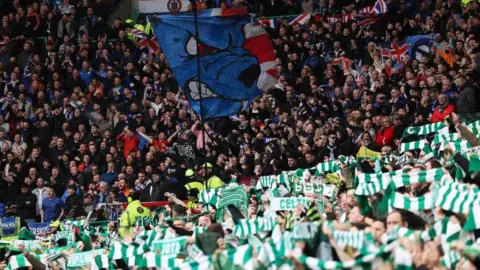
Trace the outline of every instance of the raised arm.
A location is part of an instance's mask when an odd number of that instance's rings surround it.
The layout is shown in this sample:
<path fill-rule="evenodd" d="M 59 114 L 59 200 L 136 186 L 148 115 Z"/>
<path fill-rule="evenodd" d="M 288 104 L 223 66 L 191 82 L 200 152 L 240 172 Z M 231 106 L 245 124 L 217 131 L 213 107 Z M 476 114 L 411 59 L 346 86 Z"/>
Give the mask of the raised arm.
<path fill-rule="evenodd" d="M 139 130 L 137 128 L 137 133 L 142 137 L 146 139 L 150 144 L 153 142 L 153 139 L 149 136 L 145 134 Z"/>

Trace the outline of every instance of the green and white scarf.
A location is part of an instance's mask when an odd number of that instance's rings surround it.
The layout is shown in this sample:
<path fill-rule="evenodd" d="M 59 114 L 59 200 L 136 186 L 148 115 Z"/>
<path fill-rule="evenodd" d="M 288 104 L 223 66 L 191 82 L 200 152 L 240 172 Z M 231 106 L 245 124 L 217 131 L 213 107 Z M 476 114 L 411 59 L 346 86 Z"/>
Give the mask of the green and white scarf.
<path fill-rule="evenodd" d="M 434 206 L 434 202 L 432 194 L 428 193 L 423 196 L 419 197 L 408 197 L 397 192 L 393 192 L 390 198 L 390 206 L 397 209 L 401 209 L 417 211 L 431 210 Z"/>
<path fill-rule="evenodd" d="M 264 188 L 271 188 L 275 185 L 277 177 L 273 175 L 269 175 L 271 176 L 261 176 L 258 180 L 256 185 L 256 189 L 259 190 L 263 189 Z"/>
<path fill-rule="evenodd" d="M 276 220 L 271 218 L 257 218 L 255 219 L 242 219 L 235 225 L 234 232 L 232 233 L 238 237 L 247 237 L 245 236 L 256 234 L 260 232 L 265 232 L 272 231 L 276 224 Z"/>
<path fill-rule="evenodd" d="M 312 257 L 304 256 L 297 254 L 297 259 L 304 265 L 313 270 L 334 269 L 343 269 L 350 268 L 358 266 L 365 266 L 365 269 L 372 269 L 372 263 L 377 259 L 381 259 L 382 256 L 384 256 L 393 250 L 393 249 L 397 244 L 397 242 L 393 242 L 389 244 L 382 246 L 377 252 L 373 252 L 369 254 L 359 258 L 352 260 L 343 262 L 335 261 L 324 261 L 317 258 Z"/>
<path fill-rule="evenodd" d="M 336 243 L 342 248 L 344 248 L 348 246 L 354 248 L 359 249 L 359 250 L 365 247 L 373 244 L 373 237 L 371 233 L 367 233 L 364 231 L 351 231 L 333 230 L 333 239 L 334 237 Z"/>
<path fill-rule="evenodd" d="M 403 136 L 404 138 L 410 136 L 415 135 L 419 136 L 426 135 L 437 132 L 445 127 L 445 124 L 442 122 L 436 122 L 438 123 L 434 123 L 421 126 L 413 127 L 409 127 L 404 131 Z"/>
<path fill-rule="evenodd" d="M 316 171 L 316 174 L 320 174 L 328 172 L 335 172 L 339 170 L 340 169 L 337 163 L 337 161 L 327 161 L 329 162 L 320 163 L 315 167 Z"/>
<path fill-rule="evenodd" d="M 441 145 L 439 150 L 442 151 L 446 148 L 447 145 L 449 145 L 454 151 L 458 153 L 469 150 L 472 146 L 468 141 L 464 140 L 456 140 L 458 141 L 450 142 L 443 142 Z"/>
<path fill-rule="evenodd" d="M 465 213 L 469 213 L 474 203 L 480 203 L 479 197 L 480 193 L 471 191 L 459 191 L 460 185 L 451 184 L 449 185 L 441 185 L 435 205 L 440 207 L 445 210 L 463 214 Z"/>
<path fill-rule="evenodd" d="M 9 262 L 6 267 L 5 269 L 8 270 L 12 270 L 24 267 L 30 267 L 32 266 L 30 262 L 27 260 L 23 254 L 21 254 L 19 255 L 11 256 Z"/>
<path fill-rule="evenodd" d="M 225 251 L 222 252 L 226 257 L 236 265 L 241 267 L 246 270 L 252 269 L 253 270 L 255 268 L 255 264 L 253 256 L 253 247 L 250 245 L 246 244 L 235 248 L 229 249 Z"/>
<path fill-rule="evenodd" d="M 432 151 L 426 140 L 420 140 L 416 141 L 403 143 L 400 145 L 400 153 L 403 153 L 407 151 L 416 150 L 421 150 L 428 154 L 428 153 L 432 152 Z"/>
<path fill-rule="evenodd" d="M 108 258 L 108 255 L 104 254 L 100 255 L 98 255 L 95 257 L 93 262 L 91 266 L 91 270 L 110 269 L 114 270 L 114 266 L 112 263 Z"/>
<path fill-rule="evenodd" d="M 413 264 L 413 258 L 412 254 L 400 245 L 398 245 L 394 250 L 392 253 L 393 257 L 394 257 L 393 261 L 394 269 L 399 270 L 411 270 L 415 269 L 415 268 Z"/>
<path fill-rule="evenodd" d="M 446 142 L 453 142 L 461 139 L 461 136 L 457 133 L 448 133 L 444 134 L 436 134 L 431 144 L 432 145 L 437 145 Z"/>
<path fill-rule="evenodd" d="M 435 168 L 437 169 L 424 170 L 401 174 L 392 176 L 391 178 L 395 189 L 400 187 L 407 186 L 413 184 L 420 183 L 439 182 L 445 179 L 451 179 L 451 177 L 443 172 L 442 168 Z"/>
<path fill-rule="evenodd" d="M 205 204 L 211 204 L 209 205 L 217 206 L 219 201 L 219 189 L 204 189 L 206 190 L 202 190 L 199 195 L 199 199 L 200 203 Z"/>
<path fill-rule="evenodd" d="M 217 204 L 217 213 L 216 217 L 218 222 L 223 222 L 224 218 L 224 212 L 228 205 L 234 205 L 239 207 L 245 213 L 247 213 L 248 203 L 248 196 L 244 189 L 243 185 L 234 187 L 222 189 L 221 196 Z"/>

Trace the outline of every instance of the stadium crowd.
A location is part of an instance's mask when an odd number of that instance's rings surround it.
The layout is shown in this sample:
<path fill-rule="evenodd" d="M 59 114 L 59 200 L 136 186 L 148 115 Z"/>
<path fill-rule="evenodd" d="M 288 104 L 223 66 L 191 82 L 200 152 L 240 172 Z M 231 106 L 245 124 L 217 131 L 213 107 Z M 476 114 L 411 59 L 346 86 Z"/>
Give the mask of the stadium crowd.
<path fill-rule="evenodd" d="M 443 156 L 421 161 L 428 153 L 424 151 L 410 151 L 407 156 L 411 160 L 400 164 L 396 163 L 401 144 L 419 140 L 420 136 L 404 136 L 407 129 L 434 123 L 449 123 L 451 134 L 457 130 L 472 148 L 480 145 L 475 133 L 467 129 L 466 116 L 473 117 L 480 111 L 480 9 L 478 1 L 390 0 L 387 13 L 369 26 L 362 26 L 354 19 L 344 23 L 325 20 L 327 14 L 349 12 L 373 5 L 374 1 L 311 0 L 233 1 L 233 7 L 245 7 L 259 16 L 276 16 L 274 25 L 264 25 L 272 40 L 277 58 L 278 84 L 252 103 L 251 107 L 235 116 L 207 121 L 202 128 L 199 118 L 194 114 L 160 50 L 153 52 L 139 45 L 141 39 L 131 32 L 140 24 L 146 25 L 143 17 L 136 24 L 117 17 L 110 26 L 106 23 L 110 10 L 103 1 L 14 1 L 1 7 L 0 49 L 0 217 L 19 217 L 22 228 L 30 223 L 56 222 L 69 219 L 83 219 L 99 205 L 107 203 L 126 203 L 130 216 L 108 226 L 127 237 L 136 226 L 133 218 L 158 213 L 141 206 L 139 202 L 169 201 L 166 216 L 173 218 L 167 233 L 191 236 L 195 226 L 208 228 L 204 237 L 188 238 L 189 244 L 196 241 L 206 255 L 235 246 L 231 228 L 222 227 L 215 203 L 206 208 L 209 212 L 189 223 L 180 218 L 204 211 L 201 191 L 227 187 L 230 183 L 244 184 L 249 200 L 245 209 L 228 206 L 233 220 L 275 217 L 285 232 L 299 221 L 319 221 L 313 208 L 297 209 L 298 215 L 294 217 L 286 212 L 269 210 L 271 186 L 256 190 L 258 178 L 314 168 L 319 164 L 361 154 L 368 150 L 395 159 L 379 164 L 381 173 L 407 168 L 412 172 L 440 168 L 455 177 L 455 163 L 448 164 L 447 157 L 452 157 L 466 173 L 462 182 L 478 186 L 480 175 L 469 172 L 469 160 L 447 146 Z M 368 200 L 373 210 L 367 213 L 356 195 L 356 171 L 343 164 L 337 176 L 327 175 L 326 179 L 336 187 L 336 193 L 324 201 L 322 219 L 335 223 L 335 230 L 350 228 L 371 230 L 378 246 L 382 244 L 382 236 L 397 226 L 419 230 L 430 228 L 439 218 L 434 209 L 414 213 L 404 210 L 382 211 L 374 205 L 382 196 L 378 194 Z M 333 238 L 332 228 L 323 225 L 321 232 L 330 240 L 299 241 L 296 245 L 305 255 L 326 260 L 346 261 L 361 257 L 361 248 L 344 250 Z M 433 46 L 421 56 L 405 54 L 397 59 L 382 56 L 382 44 L 403 41 L 407 36 L 433 34 Z M 452 268 L 439 263 L 445 252 L 438 241 L 430 241 L 423 245 L 404 243 L 404 248 L 411 251 L 415 269 Z M 433 187 L 428 183 L 416 183 L 401 192 L 411 197 L 426 195 Z M 457 267 L 472 269 L 480 265 L 478 257 L 468 255 L 459 260 Z M 290 24 L 284 15 L 315 13 L 305 24 Z M 379 172 L 373 162 L 358 161 L 363 173 Z M 468 216 L 446 211 L 442 214 L 463 225 Z M 283 197 L 300 196 L 279 183 L 277 192 Z M 349 72 L 333 61 L 341 57 L 352 60 Z M 292 255 L 294 268 L 313 267 Z M 80 237 L 85 246 L 80 251 L 90 250 L 96 243 L 94 237 L 87 241 Z M 458 241 L 452 248 L 462 254 L 466 242 Z M 32 264 L 42 262 L 25 254 Z M 214 7 L 216 1 L 207 1 L 205 7 Z M 432 141 L 435 132 L 424 139 Z M 327 252 L 324 243 L 331 245 Z"/>

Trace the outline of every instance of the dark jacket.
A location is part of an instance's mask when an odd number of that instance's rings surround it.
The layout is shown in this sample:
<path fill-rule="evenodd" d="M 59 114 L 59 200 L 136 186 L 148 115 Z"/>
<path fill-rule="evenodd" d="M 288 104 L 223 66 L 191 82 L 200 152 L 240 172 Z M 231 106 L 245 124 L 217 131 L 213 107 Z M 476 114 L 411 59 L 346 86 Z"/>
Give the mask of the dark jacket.
<path fill-rule="evenodd" d="M 82 199 L 79 195 L 76 194 L 67 196 L 65 202 L 65 212 L 67 216 L 71 211 L 76 211 L 77 209 L 81 209 L 83 204 Z"/>
<path fill-rule="evenodd" d="M 27 194 L 22 194 L 24 193 L 19 194 L 16 199 L 16 203 L 18 211 L 18 216 L 22 219 L 35 219 L 36 217 L 36 209 L 37 197 L 29 191 Z"/>
<path fill-rule="evenodd" d="M 471 113 L 478 112 L 480 108 L 479 107 L 479 102 L 477 97 L 476 90 L 474 87 L 467 83 L 465 83 L 460 89 L 457 102 L 457 113 Z"/>

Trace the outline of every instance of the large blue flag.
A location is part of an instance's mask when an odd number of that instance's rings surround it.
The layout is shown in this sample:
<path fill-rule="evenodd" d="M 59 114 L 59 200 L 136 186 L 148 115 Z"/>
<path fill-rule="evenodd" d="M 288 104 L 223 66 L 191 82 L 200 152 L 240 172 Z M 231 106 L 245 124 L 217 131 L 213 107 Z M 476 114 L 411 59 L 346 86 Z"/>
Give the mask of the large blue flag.
<path fill-rule="evenodd" d="M 197 45 L 195 22 L 193 13 L 183 13 L 176 15 L 158 15 L 156 20 L 152 21 L 155 27 L 155 34 L 162 50 L 180 86 L 186 95 L 193 110 L 201 117 L 205 119 L 233 115 L 248 107 L 256 97 L 276 84 L 276 63 L 272 44 L 266 32 L 259 23 L 250 23 L 250 17 L 245 9 L 212 9 L 198 12 L 198 27 L 200 44 Z M 200 73 L 197 67 L 197 55 L 200 59 Z M 202 103 L 202 112 L 200 112 L 200 103 Z"/>
<path fill-rule="evenodd" d="M 427 56 L 431 53 L 432 41 L 433 35 L 416 35 L 414 36 L 407 36 L 406 38 L 406 42 L 408 46 L 409 61 L 415 60 L 421 60 L 422 56 Z"/>

